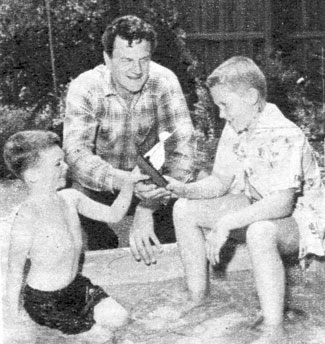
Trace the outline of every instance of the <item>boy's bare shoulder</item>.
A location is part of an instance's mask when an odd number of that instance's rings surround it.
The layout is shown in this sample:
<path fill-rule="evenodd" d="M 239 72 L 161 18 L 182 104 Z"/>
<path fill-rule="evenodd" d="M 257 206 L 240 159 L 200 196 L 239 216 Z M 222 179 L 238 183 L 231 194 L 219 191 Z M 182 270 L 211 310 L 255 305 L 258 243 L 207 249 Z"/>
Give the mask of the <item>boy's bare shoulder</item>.
<path fill-rule="evenodd" d="M 62 197 L 67 201 L 74 202 L 75 204 L 79 201 L 82 196 L 82 193 L 79 191 L 75 189 L 71 188 L 66 188 L 68 189 L 63 189 L 59 191 L 58 190 L 58 194 Z"/>
<path fill-rule="evenodd" d="M 39 217 L 40 215 L 40 209 L 39 204 L 36 200 L 28 199 L 21 203 L 16 212 L 13 224 L 13 228 L 17 228 L 26 227 L 30 225 L 34 226 L 35 220 L 35 219 Z"/>

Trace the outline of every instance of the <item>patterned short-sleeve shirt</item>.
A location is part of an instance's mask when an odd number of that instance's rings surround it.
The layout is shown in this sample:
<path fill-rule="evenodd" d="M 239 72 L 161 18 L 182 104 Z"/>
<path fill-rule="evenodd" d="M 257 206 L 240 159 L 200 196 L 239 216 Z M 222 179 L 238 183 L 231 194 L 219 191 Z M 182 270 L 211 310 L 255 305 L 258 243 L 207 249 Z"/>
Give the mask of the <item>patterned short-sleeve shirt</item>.
<path fill-rule="evenodd" d="M 233 175 L 234 179 L 230 192 L 235 193 L 245 193 L 252 201 L 256 201 L 267 196 L 276 191 L 292 188 L 296 189 L 299 197 L 293 215 L 298 224 L 301 236 L 300 247 L 300 258 L 310 253 L 322 256 L 325 252 L 323 243 L 325 228 L 325 222 L 322 215 L 322 210 L 324 205 L 323 188 L 319 168 L 312 149 L 301 129 L 287 119 L 275 105 L 268 103 L 255 124 L 253 129 L 237 134 L 230 125 L 226 124 L 222 134 L 215 159 L 214 170 L 222 175 Z"/>

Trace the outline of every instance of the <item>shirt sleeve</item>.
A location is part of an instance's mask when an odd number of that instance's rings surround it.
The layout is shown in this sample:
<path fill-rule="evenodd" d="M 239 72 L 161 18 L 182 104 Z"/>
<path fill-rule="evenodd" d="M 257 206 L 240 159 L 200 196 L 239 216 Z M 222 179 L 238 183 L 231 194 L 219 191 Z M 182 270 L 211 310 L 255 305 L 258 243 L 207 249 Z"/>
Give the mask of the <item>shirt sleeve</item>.
<path fill-rule="evenodd" d="M 166 158 L 162 172 L 184 182 L 190 180 L 194 171 L 194 157 L 196 146 L 194 131 L 187 104 L 180 85 L 176 76 L 172 74 L 165 79 L 163 85 L 161 95 L 159 99 L 158 110 L 158 129 L 159 133 L 167 131 L 173 135 L 165 142 Z"/>
<path fill-rule="evenodd" d="M 66 155 L 66 159 L 71 171 L 73 179 L 79 182 L 83 186 L 98 191 L 112 191 L 113 187 L 113 182 L 114 168 L 98 156 L 94 154 L 96 134 L 98 127 L 98 123 L 95 117 L 95 113 L 94 104 L 92 100 L 94 95 L 75 79 L 70 85 L 67 97 L 67 104 L 66 115 L 64 121 L 63 140 L 63 144 Z"/>
<path fill-rule="evenodd" d="M 213 173 L 218 174 L 224 176 L 228 176 L 235 175 L 237 168 L 238 164 L 238 160 L 234 152 L 238 144 L 237 145 L 238 140 L 236 140 L 236 136 L 234 133 L 232 128 L 227 124 L 226 124 L 222 132 L 218 145 L 215 159 L 213 169 Z"/>

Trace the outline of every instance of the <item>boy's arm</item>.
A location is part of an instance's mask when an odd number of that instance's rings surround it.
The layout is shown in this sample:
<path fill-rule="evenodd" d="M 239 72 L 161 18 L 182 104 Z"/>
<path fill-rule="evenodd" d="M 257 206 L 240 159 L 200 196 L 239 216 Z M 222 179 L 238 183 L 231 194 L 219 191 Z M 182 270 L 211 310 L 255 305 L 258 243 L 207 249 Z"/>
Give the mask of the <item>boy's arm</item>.
<path fill-rule="evenodd" d="M 118 196 L 114 202 L 111 207 L 99 203 L 92 200 L 88 197 L 77 191 L 78 197 L 77 208 L 79 213 L 89 218 L 99 221 L 111 223 L 116 223 L 122 220 L 126 214 L 128 210 L 131 203 L 132 198 L 134 189 L 134 184 L 140 180 L 148 179 L 148 177 L 141 174 L 138 168 L 135 168 L 130 174 L 130 178 L 125 180 L 120 191 Z"/>
<path fill-rule="evenodd" d="M 284 218 L 290 216 L 292 213 L 295 203 L 297 188 L 291 188 L 284 190 L 276 191 L 262 199 L 247 207 L 232 213 L 227 214 L 223 221 L 228 223 L 231 230 L 232 229 L 241 228 L 256 222 L 262 221 L 273 220 Z"/>
<path fill-rule="evenodd" d="M 229 176 L 224 176 L 213 173 L 211 175 L 203 179 L 193 183 L 186 184 L 173 179 L 173 178 L 166 176 L 165 177 L 169 182 L 166 188 L 171 191 L 177 196 L 182 198 L 195 199 L 207 199 L 211 198 L 220 197 L 226 194 L 230 187 L 234 178 L 233 174 Z"/>
<path fill-rule="evenodd" d="M 219 254 L 222 247 L 225 243 L 229 236 L 230 231 L 241 228 L 260 221 L 274 220 L 284 218 L 291 215 L 295 204 L 296 194 L 297 188 L 291 188 L 283 190 L 277 191 L 242 209 L 229 213 L 218 220 L 207 237 L 206 249 L 207 253 L 207 257 L 212 264 L 219 263 Z"/>
<path fill-rule="evenodd" d="M 11 231 L 9 251 L 8 262 L 7 284 L 6 288 L 7 292 L 7 305 L 9 313 L 7 316 L 13 320 L 17 320 L 21 313 L 19 301 L 23 280 L 23 274 L 24 268 L 28 254 L 32 246 L 34 231 L 33 225 L 35 221 L 34 213 L 31 204 L 26 204 L 21 207 L 14 221 Z"/>

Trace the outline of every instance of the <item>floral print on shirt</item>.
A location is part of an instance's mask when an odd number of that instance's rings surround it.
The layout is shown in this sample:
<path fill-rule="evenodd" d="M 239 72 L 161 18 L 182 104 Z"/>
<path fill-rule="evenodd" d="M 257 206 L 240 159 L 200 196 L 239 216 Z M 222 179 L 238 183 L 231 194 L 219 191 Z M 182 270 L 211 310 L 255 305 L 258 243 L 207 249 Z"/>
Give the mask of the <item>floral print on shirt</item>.
<path fill-rule="evenodd" d="M 298 224 L 300 233 L 300 259 L 310 254 L 321 256 L 325 255 L 324 235 L 325 231 L 325 217 L 323 213 L 325 209 L 325 198 L 318 165 L 314 153 L 303 132 L 293 123 L 284 117 L 280 110 L 274 104 L 267 104 L 263 112 L 260 116 L 254 128 L 238 134 L 227 124 L 224 130 L 218 148 L 214 168 L 219 173 L 227 175 L 234 174 L 236 183 L 232 186 L 231 192 L 237 193 L 242 192 L 254 202 L 277 191 L 293 188 L 297 190 L 298 198 L 296 207 L 292 215 Z"/>

